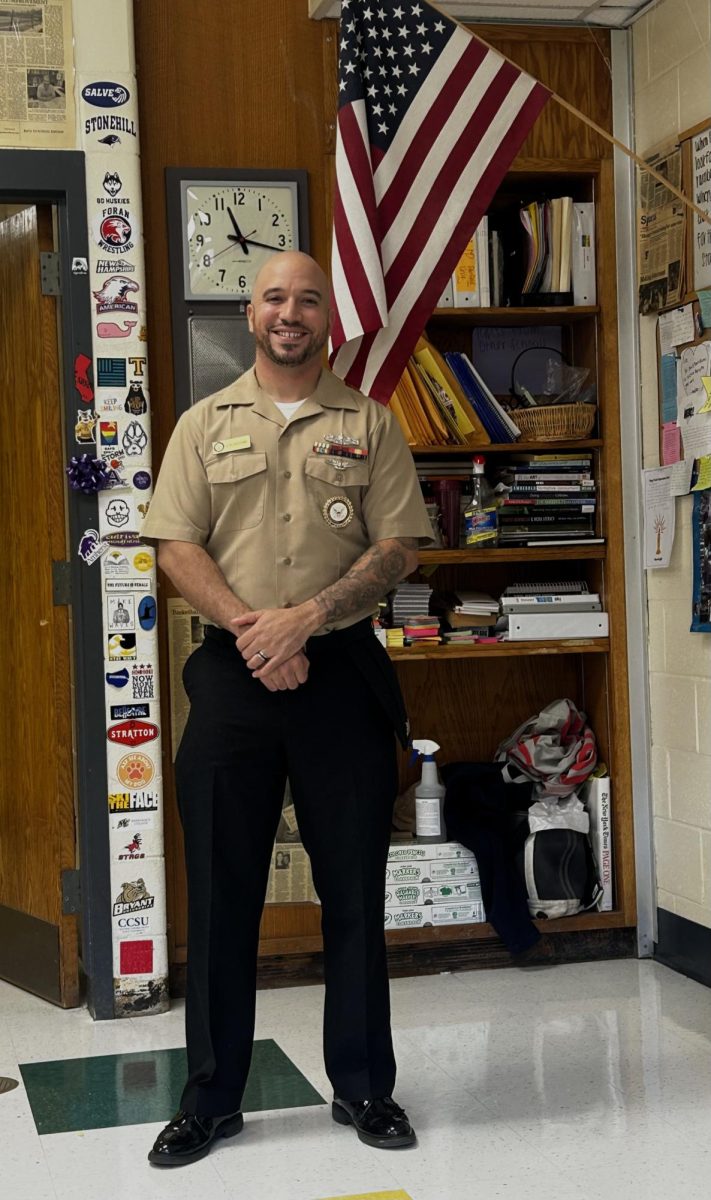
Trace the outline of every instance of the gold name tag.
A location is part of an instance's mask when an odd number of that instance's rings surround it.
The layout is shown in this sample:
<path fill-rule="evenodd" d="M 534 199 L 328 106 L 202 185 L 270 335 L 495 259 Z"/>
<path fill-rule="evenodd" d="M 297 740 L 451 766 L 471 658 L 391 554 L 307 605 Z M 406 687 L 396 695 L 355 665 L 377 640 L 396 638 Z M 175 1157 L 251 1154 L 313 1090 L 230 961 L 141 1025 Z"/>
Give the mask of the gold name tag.
<path fill-rule="evenodd" d="M 212 447 L 214 453 L 219 454 L 231 451 L 247 449 L 251 447 L 251 438 L 249 434 L 213 442 Z"/>

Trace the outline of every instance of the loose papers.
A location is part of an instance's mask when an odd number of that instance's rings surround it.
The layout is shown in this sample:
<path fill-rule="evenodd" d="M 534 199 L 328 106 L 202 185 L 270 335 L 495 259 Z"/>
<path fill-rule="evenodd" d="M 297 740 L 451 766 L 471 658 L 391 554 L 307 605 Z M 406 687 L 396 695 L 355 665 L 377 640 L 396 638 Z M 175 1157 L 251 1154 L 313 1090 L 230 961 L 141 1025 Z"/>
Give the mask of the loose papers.
<path fill-rule="evenodd" d="M 76 145 L 73 90 L 74 86 L 71 11 L 71 0 L 0 0 L 0 146 L 7 147 L 58 149 L 72 148 Z"/>
<path fill-rule="evenodd" d="M 669 564 L 673 546 L 675 527 L 675 501 L 671 494 L 671 466 L 642 470 L 644 501 L 645 551 L 645 569 L 666 568 Z"/>

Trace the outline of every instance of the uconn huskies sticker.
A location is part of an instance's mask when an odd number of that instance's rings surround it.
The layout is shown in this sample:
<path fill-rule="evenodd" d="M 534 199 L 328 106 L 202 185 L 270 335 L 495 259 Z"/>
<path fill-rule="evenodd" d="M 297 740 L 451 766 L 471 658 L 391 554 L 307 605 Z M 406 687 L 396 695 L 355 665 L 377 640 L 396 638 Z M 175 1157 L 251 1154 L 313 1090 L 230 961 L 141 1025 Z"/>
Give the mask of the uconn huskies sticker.
<path fill-rule="evenodd" d="M 82 98 L 88 103 L 96 107 L 105 108 L 117 108 L 127 103 L 130 98 L 130 92 L 126 87 L 120 84 L 108 81 L 99 81 L 88 84 L 82 88 Z"/>

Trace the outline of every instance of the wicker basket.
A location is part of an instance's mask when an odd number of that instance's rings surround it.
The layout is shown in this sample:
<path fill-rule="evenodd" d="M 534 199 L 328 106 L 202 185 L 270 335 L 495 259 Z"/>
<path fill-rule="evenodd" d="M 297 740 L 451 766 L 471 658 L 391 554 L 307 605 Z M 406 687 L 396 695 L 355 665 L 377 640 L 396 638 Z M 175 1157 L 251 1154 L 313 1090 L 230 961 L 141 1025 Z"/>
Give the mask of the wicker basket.
<path fill-rule="evenodd" d="M 594 427 L 597 410 L 594 404 L 564 404 L 515 409 L 511 416 L 520 429 L 523 440 L 540 441 L 577 440 L 588 437 Z"/>

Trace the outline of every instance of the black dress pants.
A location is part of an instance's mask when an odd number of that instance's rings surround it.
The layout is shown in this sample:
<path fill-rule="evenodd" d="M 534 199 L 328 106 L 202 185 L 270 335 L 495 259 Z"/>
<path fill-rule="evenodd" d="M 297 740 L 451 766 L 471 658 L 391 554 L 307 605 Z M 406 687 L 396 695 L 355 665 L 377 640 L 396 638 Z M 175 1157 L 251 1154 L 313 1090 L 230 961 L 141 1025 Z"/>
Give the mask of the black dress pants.
<path fill-rule="evenodd" d="M 250 1065 L 254 1030 L 258 935 L 272 853 L 287 776 L 290 781 L 301 837 L 311 860 L 314 883 L 322 904 L 325 979 L 324 1048 L 326 1069 L 336 1095 L 352 1100 L 392 1094 L 395 1079 L 384 932 L 385 873 L 397 779 L 394 728 L 399 722 L 397 682 L 391 664 L 367 621 L 348 629 L 310 639 L 305 647 L 311 666 L 307 682 L 294 691 L 269 692 L 247 669 L 229 633 L 208 627 L 204 643 L 187 661 L 183 678 L 192 707 L 176 760 L 178 803 L 184 832 L 188 890 L 188 951 L 186 1030 L 189 1076 L 180 1107 L 202 1115 L 218 1115 L 239 1109 Z"/>

